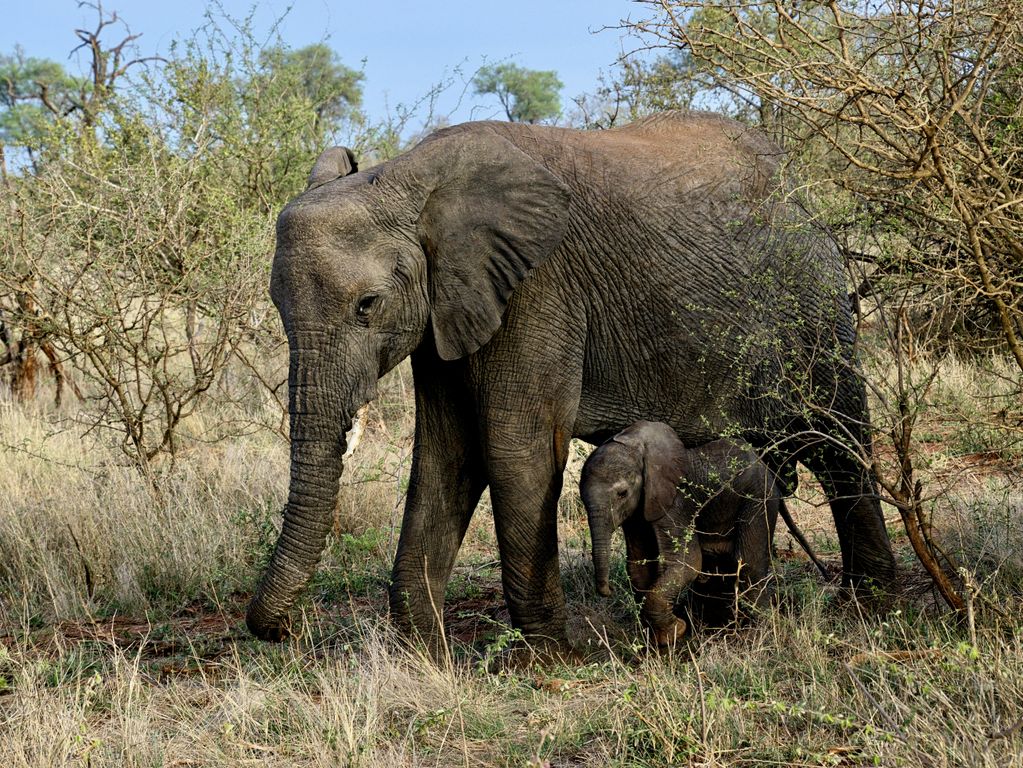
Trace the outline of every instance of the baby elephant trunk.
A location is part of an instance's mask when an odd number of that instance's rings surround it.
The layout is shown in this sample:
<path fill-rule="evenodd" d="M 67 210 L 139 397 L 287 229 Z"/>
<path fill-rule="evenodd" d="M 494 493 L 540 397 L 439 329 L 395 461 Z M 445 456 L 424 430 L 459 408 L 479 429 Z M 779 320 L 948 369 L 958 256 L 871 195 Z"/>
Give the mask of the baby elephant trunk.
<path fill-rule="evenodd" d="M 594 515 L 590 515 L 590 522 L 595 585 L 596 590 L 599 595 L 606 597 L 612 595 L 609 581 L 609 549 L 611 534 L 610 526 L 605 521 L 597 519 Z"/>

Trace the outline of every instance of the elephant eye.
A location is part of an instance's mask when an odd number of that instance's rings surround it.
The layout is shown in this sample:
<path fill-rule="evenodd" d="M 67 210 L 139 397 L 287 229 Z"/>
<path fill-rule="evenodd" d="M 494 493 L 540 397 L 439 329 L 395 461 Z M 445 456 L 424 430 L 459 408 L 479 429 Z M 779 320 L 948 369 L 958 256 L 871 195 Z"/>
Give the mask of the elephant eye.
<path fill-rule="evenodd" d="M 379 295 L 375 294 L 368 294 L 360 298 L 356 306 L 356 316 L 362 319 L 366 319 L 379 299 Z"/>
<path fill-rule="evenodd" d="M 621 488 L 616 491 L 618 498 L 624 498 L 626 497 L 628 493 L 628 489 L 626 488 Z"/>

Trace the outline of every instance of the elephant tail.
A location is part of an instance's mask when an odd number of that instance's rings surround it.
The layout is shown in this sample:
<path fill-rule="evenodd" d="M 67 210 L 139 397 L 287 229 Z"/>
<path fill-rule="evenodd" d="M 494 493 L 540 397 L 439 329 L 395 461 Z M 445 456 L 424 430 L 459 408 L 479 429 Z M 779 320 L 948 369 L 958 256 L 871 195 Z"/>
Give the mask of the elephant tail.
<path fill-rule="evenodd" d="M 790 532 L 824 577 L 826 579 L 830 578 L 827 568 L 814 552 L 808 541 L 791 516 L 786 504 L 784 498 L 779 498 L 779 512 Z"/>

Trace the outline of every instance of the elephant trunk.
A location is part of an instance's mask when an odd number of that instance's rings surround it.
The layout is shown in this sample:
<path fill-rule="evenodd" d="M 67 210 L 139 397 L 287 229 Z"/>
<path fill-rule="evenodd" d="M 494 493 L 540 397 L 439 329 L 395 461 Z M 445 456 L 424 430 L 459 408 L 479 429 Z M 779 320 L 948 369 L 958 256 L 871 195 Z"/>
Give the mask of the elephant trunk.
<path fill-rule="evenodd" d="M 246 623 L 254 635 L 265 640 L 281 640 L 287 634 L 288 614 L 296 599 L 306 585 L 321 557 L 332 520 L 342 466 L 343 441 L 316 441 L 293 438 L 291 450 L 291 480 L 282 529 L 272 556 L 248 609 Z"/>
<path fill-rule="evenodd" d="M 591 533 L 595 589 L 599 595 L 606 597 L 611 595 L 609 579 L 609 550 L 612 530 L 607 522 L 591 514 L 589 518 Z"/>
<path fill-rule="evenodd" d="M 335 389 L 318 387 L 314 382 L 325 372 L 298 363 L 298 357 L 292 345 L 292 364 L 289 373 L 289 403 L 291 427 L 291 469 L 288 499 L 284 514 L 283 526 L 274 551 L 247 611 L 246 622 L 253 635 L 266 640 L 280 640 L 288 634 L 288 614 L 298 596 L 305 587 L 321 557 L 332 522 L 346 442 L 345 437 L 356 409 Z"/>

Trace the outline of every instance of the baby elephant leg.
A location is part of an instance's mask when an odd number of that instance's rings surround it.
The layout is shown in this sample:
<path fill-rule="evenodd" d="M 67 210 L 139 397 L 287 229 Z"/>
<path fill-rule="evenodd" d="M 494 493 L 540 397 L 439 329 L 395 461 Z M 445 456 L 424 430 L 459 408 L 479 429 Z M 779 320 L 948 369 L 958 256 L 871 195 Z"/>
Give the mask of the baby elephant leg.
<path fill-rule="evenodd" d="M 745 603 L 750 604 L 756 609 L 767 608 L 770 604 L 774 587 L 770 563 L 772 534 L 777 514 L 772 498 L 765 504 L 761 503 L 750 506 L 752 513 L 747 519 L 739 532 L 736 556 L 741 565 L 738 573 L 737 587 Z"/>
<path fill-rule="evenodd" d="M 669 555 L 661 575 L 653 585 L 643 604 L 641 616 L 645 624 L 650 628 L 655 646 L 660 650 L 669 648 L 686 634 L 688 627 L 685 621 L 677 617 L 673 610 L 675 601 L 681 592 L 696 579 L 702 568 L 702 551 L 696 542 L 690 542 L 686 548 L 686 553 L 682 557 Z"/>

